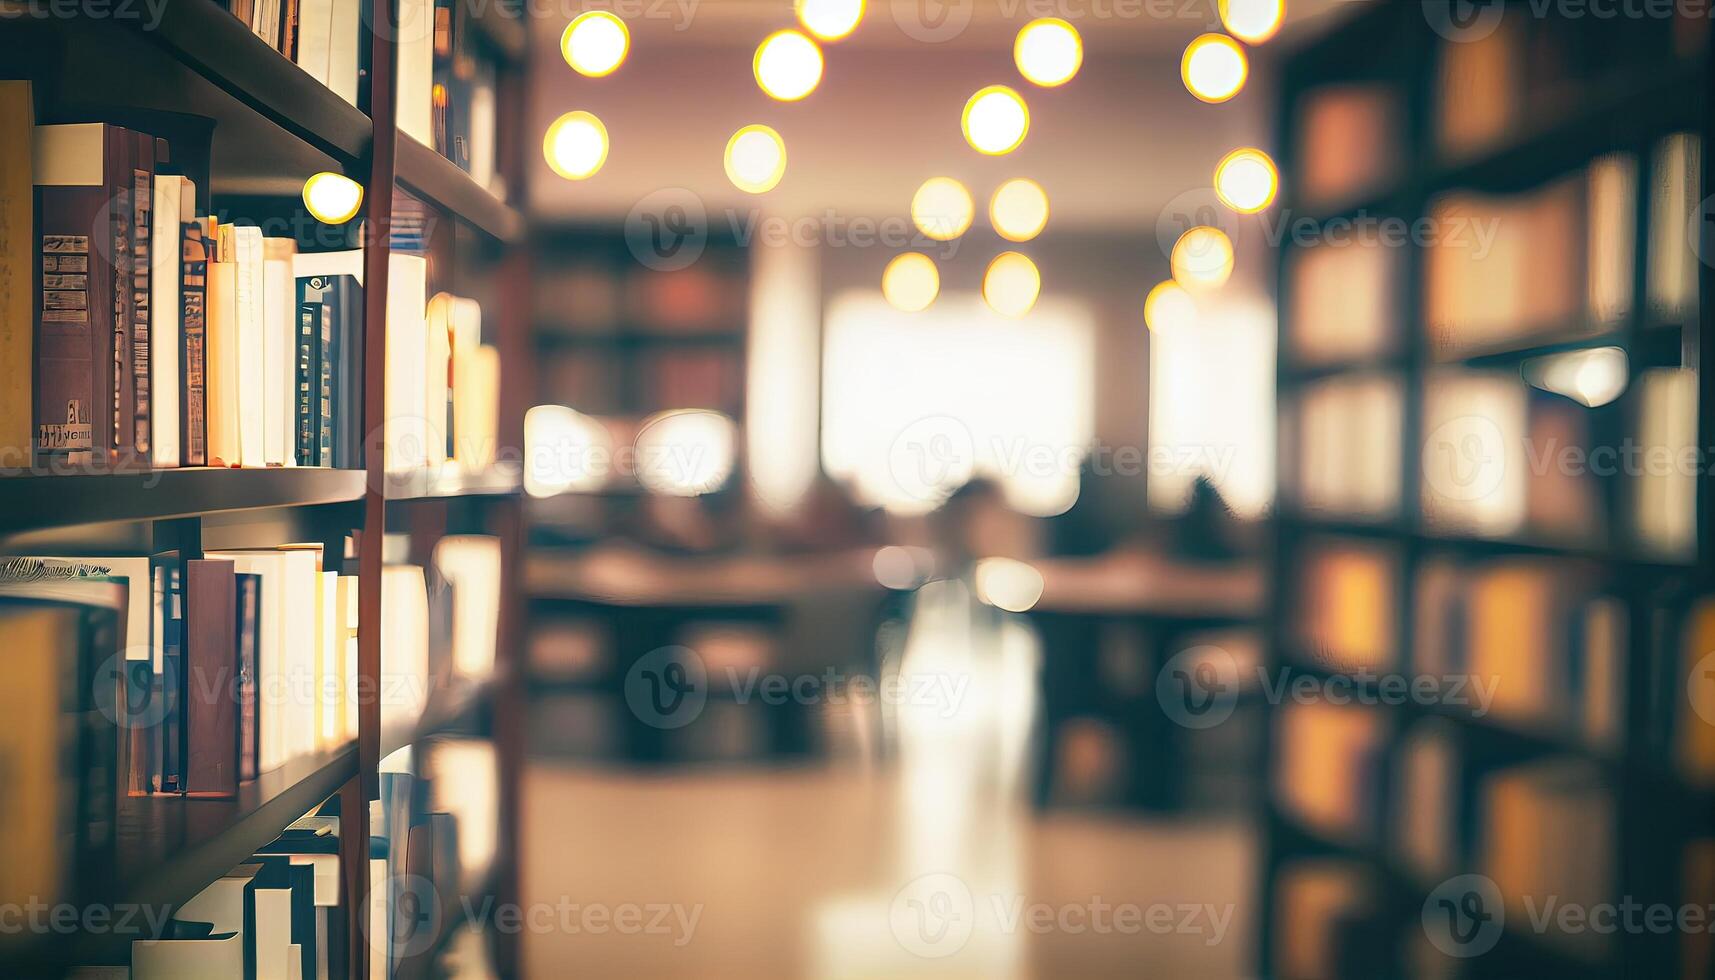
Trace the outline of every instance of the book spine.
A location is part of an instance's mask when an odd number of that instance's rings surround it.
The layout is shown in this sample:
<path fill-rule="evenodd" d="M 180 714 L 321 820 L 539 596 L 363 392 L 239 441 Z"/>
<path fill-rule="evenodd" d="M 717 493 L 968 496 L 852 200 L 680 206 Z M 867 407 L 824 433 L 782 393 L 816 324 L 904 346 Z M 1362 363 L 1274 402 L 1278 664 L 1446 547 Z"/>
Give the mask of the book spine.
<path fill-rule="evenodd" d="M 328 305 L 325 301 L 317 305 L 317 321 L 316 326 L 319 336 L 316 355 L 316 394 L 315 403 L 317 426 L 315 441 L 318 452 L 317 463 L 322 466 L 333 466 L 333 431 L 332 396 L 334 361 L 334 332 L 332 314 Z"/>
<path fill-rule="evenodd" d="M 21 468 L 29 466 L 35 412 L 32 395 L 35 354 L 33 347 L 33 303 L 32 288 L 36 247 L 32 190 L 32 129 L 34 121 L 30 81 L 0 81 L 0 132 L 18 134 L 0 145 L 0 467 Z"/>
<path fill-rule="evenodd" d="M 109 714 L 101 707 L 117 705 L 123 675 L 110 669 L 113 652 L 125 648 L 124 619 L 115 609 L 89 609 L 84 612 L 78 660 L 75 711 L 78 725 L 76 757 L 78 761 L 77 823 L 74 846 L 78 859 L 79 893 L 90 894 L 111 883 L 112 863 L 116 854 L 117 825 L 118 739 L 113 736 Z"/>
<path fill-rule="evenodd" d="M 112 442 L 110 372 L 115 303 L 113 265 L 105 261 L 92 232 L 112 202 L 105 187 L 37 187 L 35 208 L 39 223 L 40 274 L 37 299 L 35 393 L 35 450 L 39 463 L 65 462 L 82 465 L 105 460 Z"/>
<path fill-rule="evenodd" d="M 161 565 L 154 574 L 161 576 L 164 614 L 162 624 L 162 690 L 164 698 L 161 726 L 161 768 L 160 791 L 166 793 L 182 793 L 184 788 L 183 774 L 186 692 L 183 634 L 183 586 L 180 570 L 169 565 Z"/>
<path fill-rule="evenodd" d="M 110 129 L 108 139 L 113 179 L 119 183 L 109 211 L 111 259 L 114 268 L 113 325 L 107 352 L 109 389 L 111 397 L 111 449 L 109 464 L 129 463 L 135 456 L 135 376 L 133 372 L 133 334 L 135 326 L 135 229 L 134 224 L 137 169 L 136 141 L 128 131 Z"/>
<path fill-rule="evenodd" d="M 363 334 L 363 290 L 352 278 L 343 277 L 336 291 L 336 302 L 334 306 L 337 379 L 333 411 L 337 426 L 336 445 L 336 466 L 363 469 L 363 435 L 365 420 L 362 398 L 364 373 Z"/>
<path fill-rule="evenodd" d="M 130 332 L 131 356 L 127 368 L 131 373 L 132 413 L 131 442 L 138 462 L 147 462 L 151 444 L 151 279 L 152 273 L 151 240 L 153 224 L 154 176 L 157 139 L 144 134 L 134 134 L 137 156 L 131 177 L 132 205 L 131 215 L 132 241 L 131 253 L 132 287 L 130 310 L 132 328 Z"/>
<path fill-rule="evenodd" d="M 236 596 L 233 561 L 203 559 L 186 562 L 185 673 L 185 790 L 188 795 L 203 797 L 229 797 L 236 794 L 239 775 L 238 740 L 238 712 L 235 655 L 237 640 Z"/>
<path fill-rule="evenodd" d="M 147 796 L 154 788 L 155 772 L 156 740 L 159 736 L 158 727 L 150 717 L 156 695 L 153 666 L 151 660 L 126 660 L 126 677 L 125 706 L 127 711 L 126 740 L 126 796 Z"/>
<path fill-rule="evenodd" d="M 182 462 L 188 466 L 207 466 L 206 386 L 206 295 L 208 248 L 199 223 L 193 222 L 182 225 L 182 314 L 181 375 L 182 382 L 181 437 Z"/>
<path fill-rule="evenodd" d="M 294 385 L 295 399 L 294 420 L 297 458 L 307 466 L 317 459 L 315 439 L 318 426 L 315 411 L 317 325 L 319 304 L 308 301 L 312 280 L 297 282 L 297 326 Z"/>
<path fill-rule="evenodd" d="M 260 639 L 260 577 L 253 574 L 235 575 L 235 665 L 237 681 L 237 714 L 236 735 L 238 755 L 238 776 L 240 780 L 254 780 L 258 773 L 260 728 L 258 712 L 258 658 Z"/>

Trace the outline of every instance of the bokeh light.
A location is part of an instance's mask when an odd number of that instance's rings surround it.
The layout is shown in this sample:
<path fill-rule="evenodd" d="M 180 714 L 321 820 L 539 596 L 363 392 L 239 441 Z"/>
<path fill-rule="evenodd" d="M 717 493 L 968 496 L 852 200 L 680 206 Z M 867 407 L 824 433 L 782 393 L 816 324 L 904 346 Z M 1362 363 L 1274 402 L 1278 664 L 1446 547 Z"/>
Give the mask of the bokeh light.
<path fill-rule="evenodd" d="M 805 98 L 815 90 L 822 76 L 823 60 L 820 49 L 812 39 L 803 33 L 792 29 L 784 29 L 767 36 L 758 47 L 753 62 L 754 75 L 760 88 L 771 97 L 781 101 L 795 101 Z"/>
<path fill-rule="evenodd" d="M 982 289 L 984 300 L 992 310 L 1005 316 L 1016 318 L 1026 315 L 1034 306 L 1039 295 L 1041 283 L 1039 271 L 1033 262 L 1021 253 L 1009 251 L 1002 253 L 991 262 L 985 273 Z"/>
<path fill-rule="evenodd" d="M 1214 185 L 1217 195 L 1226 206 L 1240 213 L 1248 214 L 1260 212 L 1268 207 L 1274 200 L 1278 189 L 1278 172 L 1272 159 L 1264 152 L 1255 148 L 1246 147 L 1231 151 L 1218 163 L 1214 176 Z"/>
<path fill-rule="evenodd" d="M 1248 61 L 1240 45 L 1225 35 L 1209 33 L 1199 36 L 1188 45 L 1183 55 L 1181 69 L 1182 79 L 1188 91 L 1200 100 L 1211 103 L 1225 102 L 1235 96 L 1244 86 L 1248 73 Z"/>
<path fill-rule="evenodd" d="M 971 195 L 962 183 L 950 177 L 933 177 L 923 183 L 914 195 L 911 204 L 911 215 L 914 225 L 921 234 L 938 241 L 947 241 L 958 237 L 968 229 L 974 218 L 974 205 Z"/>
<path fill-rule="evenodd" d="M 884 269 L 882 280 L 882 291 L 889 304 L 904 312 L 919 312 L 934 303 L 939 291 L 939 272 L 932 259 L 920 252 L 905 252 L 893 258 Z"/>
<path fill-rule="evenodd" d="M 1231 241 L 1224 232 L 1211 226 L 1195 226 L 1181 235 L 1172 249 L 1170 262 L 1174 279 L 1182 286 L 1193 291 L 1218 287 L 1226 282 L 1232 273 L 1234 262 L 1234 251 Z"/>
<path fill-rule="evenodd" d="M 784 141 L 776 131 L 765 125 L 753 124 L 741 128 L 730 138 L 725 150 L 724 161 L 725 172 L 734 186 L 747 193 L 760 194 L 772 189 L 779 183 L 785 172 L 787 159 Z"/>
<path fill-rule="evenodd" d="M 1015 90 L 1003 85 L 993 85 L 981 89 L 968 100 L 962 114 L 962 129 L 967 142 L 978 151 L 987 155 L 1000 155 L 1010 152 L 1022 143 L 1029 129 L 1029 110 L 1022 97 Z"/>
<path fill-rule="evenodd" d="M 1014 60 L 1021 74 L 1034 84 L 1045 87 L 1055 87 L 1070 81 L 1077 73 L 1082 63 L 1083 47 L 1081 36 L 1071 24 L 1061 18 L 1042 18 L 1030 22 L 1021 29 L 1014 43 Z"/>
<path fill-rule="evenodd" d="M 562 115 L 552 123 L 545 134 L 543 148 L 546 162 L 559 176 L 571 180 L 587 179 L 599 171 L 607 158 L 609 147 L 608 134 L 601 120 L 587 111 L 577 110 Z"/>
<path fill-rule="evenodd" d="M 1028 178 L 1013 178 L 1001 184 L 991 198 L 989 210 L 991 222 L 997 233 L 1009 241 L 1024 242 L 1035 238 L 1044 228 L 1049 216 L 1049 202 L 1045 191 L 1037 182 Z"/>
<path fill-rule="evenodd" d="M 562 35 L 561 44 L 562 55 L 567 64 L 580 74 L 590 77 L 603 77 L 617 70 L 627 58 L 630 40 L 629 31 L 623 20 L 609 11 L 593 10 L 581 14 L 572 20 Z"/>

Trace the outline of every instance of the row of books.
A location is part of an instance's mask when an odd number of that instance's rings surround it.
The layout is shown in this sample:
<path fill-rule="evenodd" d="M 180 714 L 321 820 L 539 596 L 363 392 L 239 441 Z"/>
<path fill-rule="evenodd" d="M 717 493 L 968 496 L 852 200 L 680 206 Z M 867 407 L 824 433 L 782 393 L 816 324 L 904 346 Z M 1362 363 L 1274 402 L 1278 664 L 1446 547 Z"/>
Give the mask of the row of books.
<path fill-rule="evenodd" d="M 260 228 L 196 216 L 197 189 L 189 178 L 168 172 L 166 141 L 105 123 L 29 127 L 31 162 L 0 171 L 9 191 L 20 192 L 0 240 L 0 274 L 10 314 L 17 312 L 19 296 L 38 296 L 35 310 L 0 326 L 7 394 L 0 412 L 0 462 L 49 468 L 216 466 L 363 466 L 363 250 L 299 253 L 293 239 L 264 237 Z M 443 293 L 427 297 L 427 258 L 398 252 L 390 257 L 385 442 L 389 472 L 438 466 L 451 457 L 476 470 L 492 463 L 496 447 L 499 363 L 497 350 L 481 343 L 481 311 L 475 302 Z M 29 117 L 29 85 L 0 82 L 9 117 Z"/>
<path fill-rule="evenodd" d="M 335 940 L 363 942 L 363 936 L 347 936 L 340 901 L 339 815 L 316 811 L 291 824 L 284 833 L 177 908 L 161 935 L 132 941 L 129 975 L 133 980 L 165 980 L 189 977 L 252 978 L 256 980 L 325 980 L 342 972 L 335 953 Z"/>
<path fill-rule="evenodd" d="M 534 284 L 536 309 L 542 312 L 545 328 L 563 333 L 600 335 L 631 333 L 693 335 L 739 331 L 744 325 L 746 271 L 742 263 L 718 250 L 681 270 L 650 270 L 582 259 L 567 266 L 559 275 L 538 277 Z"/>
<path fill-rule="evenodd" d="M 1616 347 L 1547 355 L 1526 362 L 1522 371 L 1439 369 L 1426 376 L 1421 419 L 1424 441 L 1418 454 L 1402 443 L 1406 391 L 1398 374 L 1356 371 L 1305 384 L 1283 410 L 1283 492 L 1297 510 L 1333 519 L 1388 520 L 1401 514 L 1401 480 L 1411 455 L 1419 456 L 1421 483 L 1416 496 L 1425 529 L 1437 534 L 1550 542 L 1595 549 L 1618 542 L 1626 550 L 1672 559 L 1688 554 L 1695 538 L 1695 468 L 1681 463 L 1696 444 L 1696 376 L 1689 368 L 1651 368 L 1632 376 L 1625 354 Z M 1607 484 L 1617 483 L 1621 492 L 1608 496 Z"/>
<path fill-rule="evenodd" d="M 586 413 L 599 416 L 639 415 L 684 408 L 707 408 L 738 416 L 744 403 L 745 355 L 739 344 L 721 348 L 656 346 L 625 351 L 584 348 L 546 352 L 539 361 L 539 383 L 548 400 L 571 404 Z"/>
<path fill-rule="evenodd" d="M 226 9 L 265 42 L 353 106 L 357 106 L 360 65 L 367 62 L 366 52 L 360 52 L 362 0 L 225 0 Z"/>
<path fill-rule="evenodd" d="M 477 5 L 456 0 L 399 0 L 396 94 L 398 130 L 443 155 L 467 172 L 478 185 L 504 198 L 506 189 L 495 168 L 497 60 L 480 44 L 470 18 Z"/>

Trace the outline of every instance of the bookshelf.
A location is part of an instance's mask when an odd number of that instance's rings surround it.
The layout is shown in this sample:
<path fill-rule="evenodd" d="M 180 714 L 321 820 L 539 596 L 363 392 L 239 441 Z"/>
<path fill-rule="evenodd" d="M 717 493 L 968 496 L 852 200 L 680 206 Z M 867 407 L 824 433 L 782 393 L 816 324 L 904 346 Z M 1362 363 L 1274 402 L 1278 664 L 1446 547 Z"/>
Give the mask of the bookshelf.
<path fill-rule="evenodd" d="M 1690 614 L 1710 586 L 1710 479 L 1698 474 L 1677 498 L 1696 519 L 1669 548 L 1642 532 L 1639 476 L 1621 469 L 1542 489 L 1542 469 L 1529 472 L 1504 520 L 1460 522 L 1429 448 L 1448 431 L 1433 401 L 1448 379 L 1484 378 L 1522 406 L 1523 428 L 1497 424 L 1501 442 L 1543 442 L 1540 419 L 1578 416 L 1568 442 L 1590 449 L 1640 437 L 1651 379 L 1663 372 L 1691 372 L 1696 433 L 1712 431 L 1709 347 L 1700 343 L 1711 269 L 1691 260 L 1689 303 L 1663 306 L 1654 271 L 1704 192 L 1678 209 L 1657 204 L 1670 187 L 1675 133 L 1700 139 L 1704 151 L 1687 170 L 1708 189 L 1710 57 L 1708 26 L 1672 16 L 1600 22 L 1533 15 L 1530 4 L 1503 2 L 1494 32 L 1437 33 L 1418 4 L 1368 4 L 1285 58 L 1280 69 L 1281 212 L 1320 231 L 1359 220 L 1432 220 L 1450 200 L 1487 215 L 1547 193 L 1569 175 L 1619 188 L 1605 209 L 1584 198 L 1590 238 L 1560 235 L 1590 249 L 1573 281 L 1589 289 L 1592 312 L 1513 321 L 1471 343 L 1470 321 L 1434 324 L 1430 313 L 1452 287 L 1435 276 L 1441 240 L 1419 237 L 1387 252 L 1396 263 L 1373 342 L 1315 357 L 1306 337 L 1362 327 L 1335 304 L 1295 306 L 1298 292 L 1328 300 L 1301 265 L 1319 236 L 1290 237 L 1279 247 L 1281 452 L 1268 665 L 1323 690 L 1336 683 L 1367 697 L 1375 740 L 1354 742 L 1358 763 L 1322 753 L 1336 789 L 1290 768 L 1289 702 L 1267 705 L 1259 973 L 1299 976 L 1308 935 L 1327 936 L 1321 976 L 1711 976 L 1707 953 L 1681 935 L 1623 931 L 1604 944 L 1531 928 L 1525 912 L 1511 905 L 1492 947 L 1461 959 L 1439 953 L 1428 936 L 1426 904 L 1439 884 L 1463 873 L 1501 877 L 1501 788 L 1509 777 L 1559 766 L 1593 789 L 1576 798 L 1606 815 L 1564 863 L 1608 868 L 1585 901 L 1698 904 L 1690 851 L 1715 833 L 1715 794 L 1682 758 L 1684 730 L 1695 725 L 1682 655 L 1691 638 Z M 1625 352 L 1621 394 L 1587 409 L 1565 390 L 1531 381 L 1534 367 L 1603 347 Z M 1438 697 L 1383 703 L 1377 677 L 1487 673 L 1506 686 L 1490 711 Z M 1382 101 L 1388 125 L 1355 125 L 1343 160 L 1318 159 L 1305 140 L 1330 92 Z M 1399 419 L 1397 445 L 1363 443 L 1351 424 L 1378 403 L 1350 401 L 1312 425 L 1307 407 L 1332 387 L 1363 382 L 1389 391 Z M 1393 488 L 1363 499 L 1307 483 L 1291 462 L 1317 443 L 1343 439 L 1358 446 L 1344 478 Z M 1299 900 L 1321 861 L 1332 861 L 1364 896 L 1317 920 Z M 1338 562 L 1360 561 L 1380 615 L 1356 617 L 1337 590 Z M 1592 283 L 1603 275 L 1596 243 L 1617 243 L 1616 314 L 1597 316 Z M 1595 670 L 1596 604 L 1616 613 L 1609 672 Z M 1447 753 L 1449 774 L 1422 784 L 1412 766 L 1425 739 Z M 1434 828 L 1431 867 L 1408 858 L 1424 819 Z M 1354 827 L 1319 824 L 1305 798 L 1331 803 Z M 1538 710 L 1500 709 L 1502 697 L 1536 696 L 1553 683 Z M 1512 624 L 1515 652 L 1496 655 L 1495 624 Z M 1540 619 L 1519 582 L 1549 588 Z M 1533 300 L 1554 292 L 1555 282 L 1531 268 Z M 1340 169 L 1355 178 L 1332 194 L 1322 176 Z M 1498 226 L 1506 235 L 1533 220 L 1514 210 Z M 1454 139 L 1464 126 L 1488 130 L 1474 142 Z M 1540 241 L 1532 244 L 1539 267 L 1555 262 Z M 1501 418 L 1473 397 L 1469 415 Z M 1578 519 L 1548 519 L 1558 505 Z M 1518 881 L 1545 881 L 1536 867 Z"/>
<path fill-rule="evenodd" d="M 299 757 L 241 784 L 235 798 L 213 800 L 164 795 L 119 797 L 115 818 L 117 861 L 98 889 L 77 894 L 79 904 L 179 906 L 329 799 L 338 800 L 342 878 L 331 966 L 335 977 L 371 976 L 365 917 L 369 901 L 370 802 L 378 798 L 380 760 L 388 753 L 450 732 L 491 738 L 498 757 L 500 853 L 492 875 L 501 901 L 516 897 L 516 855 L 511 852 L 522 752 L 522 679 L 514 661 L 521 628 L 517 601 L 523 521 L 518 465 L 505 447 L 521 447 L 530 366 L 528 309 L 514 298 L 528 289 L 522 214 L 441 153 L 399 132 L 396 119 L 397 39 L 373 26 L 398 20 L 363 0 L 359 14 L 357 98 L 350 103 L 284 55 L 216 0 L 176 0 L 159 6 L 158 21 L 113 16 L 107 6 L 55 6 L 52 17 L 30 16 L 1 1 L 0 76 L 31 81 L 36 123 L 101 121 L 133 126 L 170 140 L 177 172 L 199 175 L 196 213 L 279 221 L 321 236 L 303 249 L 363 246 L 366 283 L 359 406 L 369 420 L 386 416 L 386 294 L 390 251 L 404 248 L 428 258 L 430 292 L 454 291 L 482 302 L 482 341 L 498 349 L 500 365 L 499 462 L 477 472 L 450 467 L 399 474 L 384 467 L 379 425 L 365 426 L 364 468 L 171 468 L 98 474 L 46 471 L 0 476 L 0 554 L 139 554 L 172 550 L 194 559 L 206 548 L 268 548 L 294 541 L 320 542 L 328 569 L 358 576 L 358 684 L 374 690 L 381 674 L 381 579 L 386 538 L 408 536 L 411 561 L 423 564 L 444 533 L 484 533 L 498 537 L 502 558 L 495 664 L 488 680 L 437 690 L 419 720 L 382 732 L 378 702 L 362 702 L 354 740 Z M 513 4 L 458 3 L 460 28 L 494 65 L 496 183 L 520 196 L 524 185 L 522 120 L 527 49 L 524 20 Z M 8 949 L 31 974 L 54 975 L 73 966 L 127 964 L 133 935 L 52 936 Z M 344 228 L 315 225 L 298 198 L 305 178 L 319 171 L 342 172 L 365 186 L 363 211 Z M 516 956 L 502 935 L 492 948 L 503 976 Z M 401 225 L 428 232 L 418 241 L 398 238 Z"/>

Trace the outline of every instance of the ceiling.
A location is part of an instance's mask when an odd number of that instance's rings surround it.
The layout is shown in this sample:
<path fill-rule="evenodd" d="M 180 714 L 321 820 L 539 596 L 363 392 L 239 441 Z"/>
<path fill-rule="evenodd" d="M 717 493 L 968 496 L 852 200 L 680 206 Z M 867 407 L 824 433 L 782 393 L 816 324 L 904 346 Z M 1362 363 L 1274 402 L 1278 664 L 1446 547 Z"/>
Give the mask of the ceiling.
<path fill-rule="evenodd" d="M 1253 54 L 1253 80 L 1240 96 L 1223 105 L 1204 105 L 1185 92 L 1178 74 L 1179 52 L 1191 38 L 1215 25 L 1211 0 L 871 0 L 865 21 L 851 38 L 825 47 L 826 68 L 819 89 L 800 103 L 783 104 L 765 97 L 752 78 L 751 55 L 763 35 L 794 23 L 791 0 L 615 0 L 633 35 L 631 56 L 614 75 L 584 79 L 565 65 L 558 52 L 558 37 L 575 10 L 534 20 L 529 126 L 538 135 L 562 112 L 583 108 L 604 120 L 612 147 L 602 172 L 580 183 L 560 179 L 532 153 L 529 203 L 538 216 L 581 221 L 620 221 L 652 193 L 694 194 L 708 211 L 742 226 L 756 215 L 813 216 L 831 224 L 896 219 L 905 214 L 916 186 L 937 173 L 960 178 L 980 201 L 1008 176 L 1029 175 L 1043 184 L 1051 198 L 1051 229 L 1148 231 L 1176 195 L 1208 185 L 1215 161 L 1237 144 L 1270 145 L 1274 106 L 1269 64 L 1273 52 L 1351 4 L 1348 0 L 1288 0 L 1288 23 L 1279 36 Z M 1037 89 L 1018 78 L 1010 44 L 1020 25 L 1043 14 L 1058 14 L 1078 26 L 1087 48 L 1084 66 L 1074 81 L 1055 89 Z M 964 143 L 958 125 L 963 104 L 978 87 L 998 82 L 1017 86 L 1031 106 L 1031 131 L 1021 148 L 1003 158 L 982 157 Z M 721 157 L 730 134 L 749 123 L 766 123 L 780 132 L 788 148 L 788 169 L 779 187 L 759 197 L 739 193 L 725 178 Z"/>

